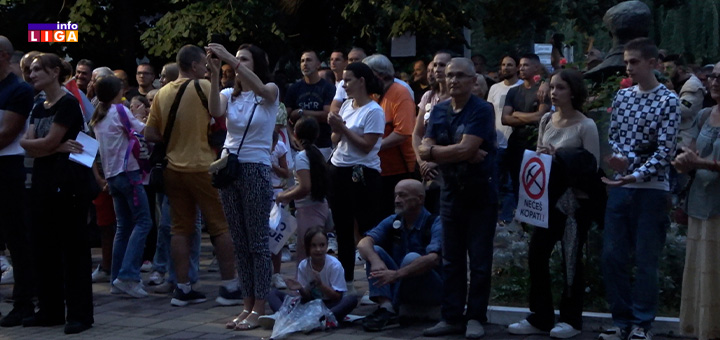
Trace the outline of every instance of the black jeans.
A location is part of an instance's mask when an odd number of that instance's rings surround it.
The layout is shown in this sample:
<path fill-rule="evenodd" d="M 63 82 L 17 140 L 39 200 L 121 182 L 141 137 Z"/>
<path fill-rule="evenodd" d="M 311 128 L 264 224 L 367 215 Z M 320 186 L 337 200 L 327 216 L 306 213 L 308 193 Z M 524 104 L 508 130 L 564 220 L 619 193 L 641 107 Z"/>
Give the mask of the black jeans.
<path fill-rule="evenodd" d="M 329 168 L 331 183 L 331 189 L 329 197 L 329 202 L 334 221 L 338 245 L 338 258 L 344 268 L 345 281 L 352 281 L 354 277 L 355 258 L 354 222 L 357 221 L 358 228 L 361 235 L 376 226 L 382 217 L 378 212 L 379 205 L 378 194 L 381 188 L 381 179 L 379 171 L 363 166 L 364 181 L 354 182 L 352 178 L 353 167 L 336 167 L 330 163 Z"/>
<path fill-rule="evenodd" d="M 24 209 L 26 204 L 24 156 L 20 155 L 0 156 L 0 233 L 9 250 L 12 259 L 15 284 L 13 289 L 14 307 L 33 307 L 31 300 L 35 293 L 35 282 L 34 269 L 28 229 L 24 222 Z"/>
<path fill-rule="evenodd" d="M 43 317 L 53 320 L 65 319 L 65 308 L 67 307 L 67 321 L 93 324 L 93 301 L 91 275 L 91 256 L 86 225 L 90 200 L 80 187 L 59 192 L 52 179 L 42 178 L 36 174 L 33 178 L 33 217 L 32 236 L 38 276 L 38 306 Z"/>
<path fill-rule="evenodd" d="M 556 209 L 551 208 L 549 218 L 549 229 L 535 227 L 530 243 L 528 255 L 529 259 L 530 285 L 529 306 L 532 314 L 527 317 L 528 322 L 542 330 L 549 331 L 554 327 L 555 321 L 549 264 L 549 260 L 556 243 L 563 238 L 566 220 L 566 216 Z M 582 249 L 587 240 L 587 234 L 591 221 L 585 204 L 581 201 L 581 208 L 576 211 L 575 216 L 578 224 L 575 272 L 572 286 L 568 289 L 568 282 L 565 259 L 565 250 L 563 246 L 562 255 L 562 272 L 564 285 L 559 307 L 560 313 L 559 322 L 565 322 L 577 329 L 582 330 L 583 295 L 585 287 Z"/>

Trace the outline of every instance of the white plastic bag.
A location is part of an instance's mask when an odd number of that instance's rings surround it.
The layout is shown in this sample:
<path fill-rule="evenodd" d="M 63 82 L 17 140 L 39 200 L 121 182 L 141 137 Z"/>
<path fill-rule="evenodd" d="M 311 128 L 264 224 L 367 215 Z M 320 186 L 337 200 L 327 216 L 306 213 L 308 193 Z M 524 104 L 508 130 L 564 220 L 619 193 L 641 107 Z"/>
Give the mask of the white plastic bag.
<path fill-rule="evenodd" d="M 287 241 L 294 233 L 297 227 L 297 223 L 295 217 L 291 215 L 288 210 L 278 205 L 273 205 L 270 215 L 269 222 L 270 228 L 269 249 L 274 254 L 278 254 Z"/>
<path fill-rule="evenodd" d="M 308 333 L 314 330 L 323 330 L 337 327 L 338 323 L 334 315 L 325 305 L 322 300 L 318 299 L 312 300 L 306 303 L 301 303 L 301 296 L 285 296 L 282 307 L 275 313 L 275 322 L 270 339 L 280 339 L 294 332 L 303 332 Z"/>

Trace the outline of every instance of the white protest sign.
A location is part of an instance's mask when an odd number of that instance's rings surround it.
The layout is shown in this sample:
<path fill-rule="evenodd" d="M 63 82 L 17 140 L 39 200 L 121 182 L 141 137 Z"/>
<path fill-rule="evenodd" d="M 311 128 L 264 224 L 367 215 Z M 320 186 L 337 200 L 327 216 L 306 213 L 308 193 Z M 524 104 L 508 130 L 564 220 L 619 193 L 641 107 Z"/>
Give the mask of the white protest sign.
<path fill-rule="evenodd" d="M 295 217 L 292 216 L 289 211 L 277 205 L 273 205 L 270 215 L 269 222 L 270 229 L 269 236 L 269 249 L 274 254 L 278 254 L 289 238 L 295 232 L 297 225 Z"/>
<path fill-rule="evenodd" d="M 548 228 L 548 221 L 550 208 L 548 201 L 548 186 L 552 160 L 552 156 L 545 154 L 539 154 L 534 151 L 529 150 L 525 150 L 522 162 L 519 181 L 520 185 L 518 199 L 518 204 L 516 212 L 516 218 L 520 221 L 544 228 Z"/>

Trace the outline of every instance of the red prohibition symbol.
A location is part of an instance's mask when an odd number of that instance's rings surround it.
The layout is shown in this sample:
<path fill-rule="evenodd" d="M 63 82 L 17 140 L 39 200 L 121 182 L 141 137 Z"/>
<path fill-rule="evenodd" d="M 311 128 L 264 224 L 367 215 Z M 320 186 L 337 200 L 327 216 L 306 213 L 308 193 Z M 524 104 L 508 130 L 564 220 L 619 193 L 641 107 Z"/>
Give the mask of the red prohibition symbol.
<path fill-rule="evenodd" d="M 543 162 L 537 157 L 532 157 L 526 164 L 522 173 L 522 183 L 525 191 L 529 198 L 537 200 L 542 197 L 546 188 L 545 175 L 545 170 Z"/>

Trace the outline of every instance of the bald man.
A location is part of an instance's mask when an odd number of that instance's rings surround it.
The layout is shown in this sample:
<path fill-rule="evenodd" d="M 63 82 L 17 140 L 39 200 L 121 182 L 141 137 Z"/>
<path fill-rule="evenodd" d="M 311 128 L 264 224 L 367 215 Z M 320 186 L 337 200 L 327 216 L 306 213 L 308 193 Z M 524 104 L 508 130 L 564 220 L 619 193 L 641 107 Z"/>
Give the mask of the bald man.
<path fill-rule="evenodd" d="M 401 304 L 428 306 L 440 306 L 442 281 L 440 273 L 440 263 L 442 251 L 442 228 L 440 220 L 437 215 L 432 215 L 424 208 L 425 190 L 423 183 L 413 179 L 399 181 L 395 188 L 395 213 L 386 218 L 376 227 L 366 233 L 364 238 L 360 240 L 357 247 L 361 255 L 367 262 L 366 270 L 369 283 L 370 299 L 379 304 L 378 309 L 363 320 L 363 326 L 366 331 L 378 331 L 398 325 L 398 311 Z"/>
<path fill-rule="evenodd" d="M 419 156 L 422 160 L 436 162 L 443 181 L 440 196 L 440 212 L 443 228 L 443 271 L 444 275 L 442 319 L 438 324 L 424 331 L 424 336 L 441 336 L 465 332 L 466 338 L 478 338 L 484 335 L 482 324 L 487 321 L 487 307 L 489 298 L 494 235 L 497 218 L 497 189 L 494 180 L 494 164 L 496 149 L 495 115 L 491 104 L 471 93 L 476 79 L 476 73 L 472 61 L 466 58 L 453 58 L 445 69 L 445 77 L 451 100 L 436 104 L 431 111 L 427 125 L 425 137 L 418 149 Z M 467 256 L 470 260 L 470 287 L 466 302 L 467 282 Z M 467 302 L 467 313 L 463 311 Z"/>
<path fill-rule="evenodd" d="M 32 300 L 34 292 L 33 266 L 29 244 L 28 233 L 23 220 L 23 216 L 25 186 L 24 151 L 19 142 L 21 137 L 27 126 L 27 121 L 33 106 L 33 90 L 30 85 L 11 72 L 10 61 L 14 51 L 11 43 L 5 36 L 0 36 L 0 222 L 0 238 L 6 243 L 13 262 L 13 272 L 15 283 L 13 290 L 14 302 L 13 310 L 0 321 L 0 326 L 5 327 L 17 326 L 22 323 L 22 319 L 33 315 L 34 307 Z"/>

